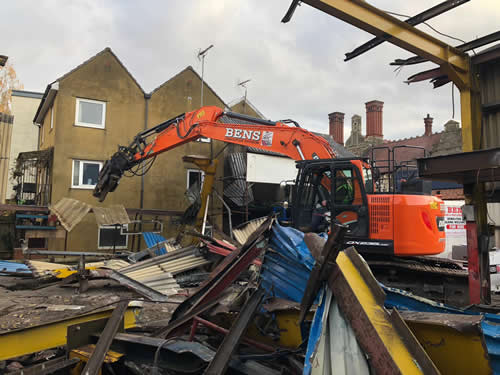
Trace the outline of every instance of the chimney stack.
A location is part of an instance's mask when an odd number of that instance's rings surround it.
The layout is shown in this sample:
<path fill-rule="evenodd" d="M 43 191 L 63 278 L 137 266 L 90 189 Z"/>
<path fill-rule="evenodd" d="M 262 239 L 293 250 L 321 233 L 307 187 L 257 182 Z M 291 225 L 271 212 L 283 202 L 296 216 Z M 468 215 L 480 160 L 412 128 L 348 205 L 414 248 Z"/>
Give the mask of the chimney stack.
<path fill-rule="evenodd" d="M 431 136 L 432 134 L 432 127 L 433 119 L 428 113 L 427 116 L 424 120 L 425 127 L 425 131 L 424 135 L 427 136 Z"/>
<path fill-rule="evenodd" d="M 366 136 L 373 136 L 383 138 L 383 107 L 384 103 L 382 101 L 374 100 L 365 103 L 366 109 Z"/>
<path fill-rule="evenodd" d="M 344 113 L 338 112 L 333 112 L 328 115 L 329 119 L 329 134 L 333 137 L 334 141 L 344 146 Z"/>

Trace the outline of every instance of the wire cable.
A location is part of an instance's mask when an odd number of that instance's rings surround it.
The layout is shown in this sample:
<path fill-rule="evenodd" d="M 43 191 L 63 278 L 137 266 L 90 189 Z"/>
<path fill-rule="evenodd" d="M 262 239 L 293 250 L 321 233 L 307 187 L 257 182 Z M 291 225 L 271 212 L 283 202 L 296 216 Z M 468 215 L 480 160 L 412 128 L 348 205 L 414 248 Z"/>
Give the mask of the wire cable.
<path fill-rule="evenodd" d="M 466 42 L 463 40 L 459 38 L 441 32 L 434 27 L 429 24 L 430 23 L 424 22 L 422 23 L 431 29 L 435 32 L 443 36 L 460 42 L 465 44 Z M 411 18 L 411 16 L 406 15 L 394 12 L 383 10 L 384 12 L 388 14 L 397 16 L 402 17 Z"/>

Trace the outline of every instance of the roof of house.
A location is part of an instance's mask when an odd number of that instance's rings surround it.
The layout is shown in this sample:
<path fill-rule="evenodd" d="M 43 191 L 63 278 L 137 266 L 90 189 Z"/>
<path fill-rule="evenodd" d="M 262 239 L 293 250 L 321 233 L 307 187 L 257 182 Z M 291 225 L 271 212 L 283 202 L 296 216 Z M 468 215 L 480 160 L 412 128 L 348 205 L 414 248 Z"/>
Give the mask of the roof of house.
<path fill-rule="evenodd" d="M 60 81 L 62 80 L 83 66 L 89 63 L 98 57 L 106 53 L 110 53 L 127 73 L 142 92 L 145 93 L 144 89 L 141 86 L 135 78 L 131 73 L 112 50 L 111 49 L 110 47 L 107 47 L 102 50 L 93 56 L 83 62 L 74 68 L 55 80 L 54 82 Z"/>
<path fill-rule="evenodd" d="M 331 135 L 322 133 L 312 132 L 316 135 L 320 136 L 329 142 L 329 143 L 331 147 L 337 155 L 338 157 L 343 158 L 354 158 L 357 156 L 348 150 L 342 145 L 334 141 L 333 137 Z"/>
<path fill-rule="evenodd" d="M 232 108 L 241 103 L 244 102 L 260 117 L 263 119 L 267 119 L 266 118 L 248 99 L 243 96 L 243 97 L 236 99 L 229 103 L 228 102 L 229 108 Z"/>
<path fill-rule="evenodd" d="M 192 66 L 189 65 L 184 69 L 164 82 L 153 90 L 154 91 L 151 91 L 150 95 L 152 95 L 157 91 L 159 90 L 167 84 L 182 74 L 187 71 L 190 71 L 196 75 L 200 80 L 201 82 L 202 78 L 201 77 Z M 226 103 L 211 87 L 206 81 L 207 80 L 203 80 L 204 84 L 209 90 L 213 92 L 216 97 L 223 103 L 226 108 L 230 108 Z"/>
<path fill-rule="evenodd" d="M 110 53 L 127 73 L 144 95 L 145 93 L 143 89 L 134 77 L 117 56 L 111 49 L 110 47 L 107 47 L 102 50 L 66 73 L 55 80 L 52 83 L 48 84 L 44 93 L 33 120 L 34 123 L 40 123 L 40 118 L 44 117 L 45 111 L 49 108 L 51 104 L 49 102 L 54 100 L 58 87 L 59 82 L 73 73 L 83 66 L 89 63 L 98 57 L 106 53 Z"/>

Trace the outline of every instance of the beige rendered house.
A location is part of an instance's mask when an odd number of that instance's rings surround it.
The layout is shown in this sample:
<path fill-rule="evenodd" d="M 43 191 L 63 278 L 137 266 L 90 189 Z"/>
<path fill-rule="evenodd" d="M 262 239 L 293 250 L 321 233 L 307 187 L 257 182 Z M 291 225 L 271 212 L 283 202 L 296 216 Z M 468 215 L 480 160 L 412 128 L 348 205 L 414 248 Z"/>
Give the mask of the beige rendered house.
<path fill-rule="evenodd" d="M 141 185 L 141 177 L 122 178 L 120 185 L 114 193 L 109 194 L 104 203 L 99 203 L 92 195 L 99 171 L 105 161 L 116 151 L 118 145 L 128 145 L 139 131 L 152 127 L 181 113 L 196 109 L 200 102 L 201 77 L 189 66 L 150 93 L 146 93 L 113 52 L 106 48 L 71 71 L 49 84 L 38 107 L 33 121 L 40 129 L 39 150 L 53 150 L 53 157 L 49 175 L 51 188 L 47 204 L 54 204 L 65 197 L 77 199 L 93 206 L 108 206 L 122 204 L 127 208 L 183 211 L 189 204 L 183 197 L 190 181 L 201 176 L 201 172 L 193 165 L 183 164 L 182 156 L 192 154 L 210 156 L 216 155 L 223 146 L 222 142 L 193 142 L 177 148 L 159 156 Z M 131 248 L 129 238 L 116 233 L 114 228 L 98 228 L 93 214 L 89 215 L 68 234 L 67 245 L 63 239 L 50 239 L 47 247 L 51 250 L 88 251 L 109 249 L 109 237 L 119 235 L 117 248 Z M 205 83 L 204 104 L 225 107 L 224 101 Z M 216 201 L 210 207 L 209 216 L 213 222 L 222 222 L 220 204 Z M 167 219 L 163 235 L 168 237 L 175 232 L 175 225 Z M 216 179 L 222 178 L 223 166 L 221 161 Z"/>

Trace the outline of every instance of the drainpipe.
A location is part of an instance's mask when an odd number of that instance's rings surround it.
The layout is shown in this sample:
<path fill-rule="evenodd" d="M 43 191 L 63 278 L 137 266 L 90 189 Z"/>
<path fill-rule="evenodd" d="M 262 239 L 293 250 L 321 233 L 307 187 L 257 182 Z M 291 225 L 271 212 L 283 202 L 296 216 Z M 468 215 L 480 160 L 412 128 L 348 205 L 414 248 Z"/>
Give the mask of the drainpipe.
<path fill-rule="evenodd" d="M 150 97 L 151 99 L 151 95 L 150 93 L 146 93 L 144 94 L 145 102 L 145 107 L 144 126 L 144 130 L 147 130 L 148 126 L 148 122 L 149 102 Z M 140 198 L 140 209 L 144 209 L 144 164 L 143 162 L 142 169 L 141 183 Z"/>

